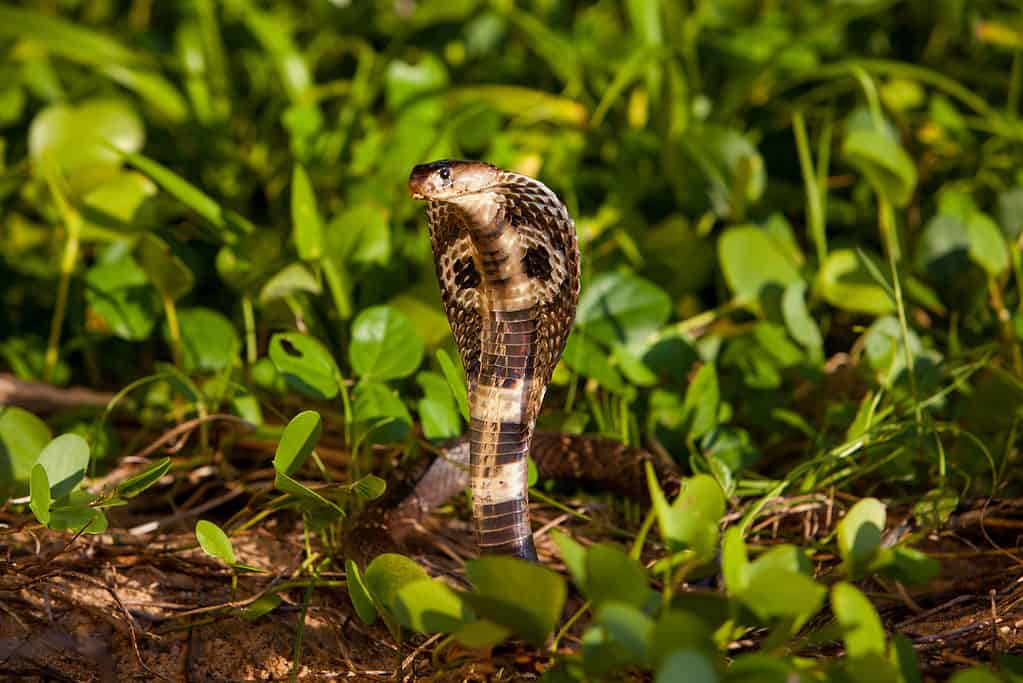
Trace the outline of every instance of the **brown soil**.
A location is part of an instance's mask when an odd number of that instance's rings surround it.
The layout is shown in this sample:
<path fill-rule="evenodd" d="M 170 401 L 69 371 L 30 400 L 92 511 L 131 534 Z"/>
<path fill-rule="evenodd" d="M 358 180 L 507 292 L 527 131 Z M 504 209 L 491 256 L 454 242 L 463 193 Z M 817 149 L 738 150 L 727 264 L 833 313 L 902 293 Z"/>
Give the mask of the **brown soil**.
<path fill-rule="evenodd" d="M 291 677 L 300 622 L 304 616 L 297 681 L 372 680 L 533 680 L 551 663 L 550 655 L 521 644 L 504 645 L 494 652 L 467 652 L 446 644 L 442 638 L 413 636 L 398 644 L 379 623 L 368 627 L 357 619 L 344 589 L 343 563 L 328 564 L 310 593 L 306 552 L 299 523 L 285 512 L 232 537 L 238 561 L 267 570 L 264 574 L 240 574 L 233 588 L 231 572 L 197 548 L 192 530 L 199 515 L 180 509 L 142 509 L 135 504 L 112 513 L 110 530 L 100 535 L 75 538 L 36 527 L 27 516 L 0 511 L 0 681 L 178 681 L 201 682 L 286 681 Z M 867 582 L 863 587 L 875 599 L 889 632 L 906 634 L 917 648 L 928 680 L 944 680 L 953 671 L 971 664 L 991 662 L 995 653 L 1023 653 L 1023 571 L 1017 538 L 1023 525 L 1019 502 L 1009 501 L 958 512 L 945 531 L 928 535 L 917 546 L 942 560 L 943 575 L 928 586 L 911 590 L 894 583 Z M 754 531 L 756 543 L 802 542 L 829 534 L 842 508 L 841 501 L 814 496 L 782 501 L 768 510 Z M 463 562 L 472 552 L 464 504 L 434 517 L 409 552 L 433 574 L 464 583 Z M 567 527 L 584 544 L 610 538 L 604 521 L 635 528 L 621 516 L 621 507 L 590 499 L 569 501 L 596 521 L 583 525 L 564 512 L 542 504 L 533 506 L 537 525 Z M 274 611 L 253 621 L 245 619 L 242 608 L 272 589 L 284 599 Z M 148 533 L 130 531 L 141 523 L 173 516 L 177 520 L 170 528 Z M 540 539 L 541 561 L 563 572 L 549 536 Z M 828 581 L 835 559 L 822 553 L 817 558 L 821 579 Z M 208 481 L 201 500 L 217 500 L 226 490 Z M 811 657 L 841 654 L 836 644 L 805 652 Z M 202 516 L 225 521 L 234 510 L 205 509 Z M 732 647 L 735 652 L 756 648 L 755 634 Z M 566 650 L 578 645 L 578 628 L 561 643 Z M 580 607 L 578 596 L 572 596 L 565 615 Z M 891 527 L 898 528 L 899 515 L 892 513 Z"/>

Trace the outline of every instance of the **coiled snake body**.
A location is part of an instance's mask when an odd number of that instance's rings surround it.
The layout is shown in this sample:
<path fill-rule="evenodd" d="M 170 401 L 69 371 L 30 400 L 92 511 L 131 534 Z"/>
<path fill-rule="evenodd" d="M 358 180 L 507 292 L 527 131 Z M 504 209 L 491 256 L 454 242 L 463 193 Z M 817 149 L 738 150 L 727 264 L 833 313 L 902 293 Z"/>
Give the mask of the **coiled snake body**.
<path fill-rule="evenodd" d="M 476 539 L 482 553 L 500 553 L 533 560 L 537 558 L 529 522 L 526 460 L 531 450 L 542 476 L 571 477 L 605 485 L 627 495 L 642 496 L 646 489 L 642 463 L 650 460 L 669 490 L 678 488 L 674 464 L 606 439 L 555 434 L 534 435 L 534 427 L 551 375 L 560 357 L 573 322 L 579 294 L 579 254 L 575 226 L 564 205 L 552 191 L 537 180 L 481 162 L 444 160 L 414 167 L 408 185 L 413 197 L 427 201 L 432 248 L 443 304 L 466 371 L 471 419 L 468 438 L 448 446 L 417 484 L 414 492 L 392 509 L 379 508 L 364 517 L 345 539 L 363 557 L 374 554 L 369 548 L 401 538 L 413 522 L 470 482 Z"/>

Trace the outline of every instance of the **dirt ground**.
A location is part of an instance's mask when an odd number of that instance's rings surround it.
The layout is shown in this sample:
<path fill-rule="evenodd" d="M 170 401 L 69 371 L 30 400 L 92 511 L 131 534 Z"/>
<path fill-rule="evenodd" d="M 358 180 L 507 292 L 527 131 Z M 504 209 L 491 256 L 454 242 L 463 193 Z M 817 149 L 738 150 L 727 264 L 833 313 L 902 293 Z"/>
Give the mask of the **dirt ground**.
<path fill-rule="evenodd" d="M 195 547 L 193 520 L 180 513 L 175 528 L 147 531 L 130 508 L 102 535 L 73 538 L 33 526 L 23 517 L 0 511 L 0 628 L 0 681 L 152 681 L 225 682 L 290 680 L 302 615 L 300 663 L 295 676 L 300 681 L 371 680 L 532 680 L 551 662 L 551 654 L 514 643 L 490 652 L 466 652 L 443 642 L 442 638 L 414 636 L 397 644 L 381 625 L 364 626 L 355 615 L 345 591 L 342 572 L 323 571 L 303 610 L 309 575 L 299 571 L 307 557 L 298 524 L 285 515 L 233 536 L 238 561 L 264 569 L 268 573 L 240 575 L 234 588 L 230 571 Z M 1023 652 L 1023 565 L 1017 548 L 1023 502 L 1003 501 L 959 509 L 946 531 L 929 536 L 922 547 L 943 562 L 942 576 L 926 587 L 909 590 L 897 584 L 866 584 L 890 632 L 906 633 L 917 648 L 928 680 L 944 680 L 950 672 L 971 664 L 990 662 L 994 653 Z M 409 551 L 433 573 L 463 582 L 462 562 L 473 554 L 464 509 L 435 517 Z M 833 501 L 813 496 L 804 501 L 787 501 L 758 525 L 761 540 L 823 535 L 830 529 Z M 595 524 L 577 526 L 566 513 L 538 503 L 534 513 L 540 525 L 568 527 L 583 542 L 599 541 Z M 244 607 L 273 588 L 284 599 L 274 611 L 254 620 L 246 619 Z M 539 540 L 541 559 L 551 567 L 563 570 L 547 536 Z M 617 514 L 592 500 L 579 499 L 573 505 L 596 517 Z M 833 656 L 841 652 L 836 645 L 805 653 L 810 656 Z M 733 644 L 735 653 L 755 648 L 756 636 Z M 819 572 L 826 577 L 834 558 L 819 556 Z M 578 644 L 578 630 L 562 643 L 567 650 Z M 578 608 L 580 600 L 573 595 L 565 614 Z"/>

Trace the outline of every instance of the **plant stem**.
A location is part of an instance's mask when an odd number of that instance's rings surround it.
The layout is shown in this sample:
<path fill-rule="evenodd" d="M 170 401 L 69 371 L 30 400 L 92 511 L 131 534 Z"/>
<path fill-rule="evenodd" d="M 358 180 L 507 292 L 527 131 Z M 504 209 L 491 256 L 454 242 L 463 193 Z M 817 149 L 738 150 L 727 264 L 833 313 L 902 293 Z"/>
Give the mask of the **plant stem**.
<path fill-rule="evenodd" d="M 66 233 L 66 240 L 60 266 L 60 275 L 54 311 L 51 321 L 44 366 L 43 377 L 44 381 L 50 381 L 59 358 L 59 342 L 67 305 L 70 281 L 77 263 L 80 247 L 80 237 L 82 222 L 80 214 L 70 205 L 62 188 L 62 179 L 55 163 L 44 163 L 45 178 L 63 221 Z"/>
<path fill-rule="evenodd" d="M 250 295 L 244 295 L 241 300 L 245 329 L 246 343 L 247 363 L 250 365 L 255 364 L 258 359 L 258 353 L 253 304 Z"/>
<path fill-rule="evenodd" d="M 172 352 L 175 365 L 179 370 L 183 371 L 183 355 L 181 334 L 176 311 L 176 305 L 172 297 L 165 294 L 163 296 L 163 303 L 168 324 L 168 328 L 171 339 Z"/>

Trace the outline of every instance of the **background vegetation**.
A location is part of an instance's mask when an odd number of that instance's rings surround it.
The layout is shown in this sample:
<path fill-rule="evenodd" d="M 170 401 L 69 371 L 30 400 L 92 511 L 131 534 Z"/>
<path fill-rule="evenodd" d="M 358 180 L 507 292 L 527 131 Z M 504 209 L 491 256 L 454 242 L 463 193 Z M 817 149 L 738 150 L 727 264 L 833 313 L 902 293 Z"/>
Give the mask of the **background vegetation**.
<path fill-rule="evenodd" d="M 0 370 L 20 379 L 118 393 L 107 408 L 60 411 L 0 407 L 0 534 L 14 556 L 29 552 L 32 528 L 99 533 L 194 505 L 183 484 L 210 478 L 222 487 L 274 457 L 213 429 L 235 415 L 277 448 L 267 488 L 248 478 L 241 497 L 195 529 L 204 550 L 230 564 L 232 585 L 262 613 L 298 601 L 292 676 L 301 672 L 303 620 L 315 593 L 337 603 L 349 591 L 359 617 L 405 631 L 454 634 L 427 641 L 433 673 L 451 672 L 511 635 L 547 648 L 504 644 L 556 680 L 655 672 L 659 680 L 880 680 L 922 680 L 914 644 L 935 676 L 1019 648 L 1017 603 L 1015 536 L 941 532 L 976 499 L 1016 499 L 1023 392 L 1023 172 L 1023 14 L 1013 2 L 896 0 L 554 2 L 251 0 L 50 0 L 0 5 Z M 564 627 L 565 579 L 547 569 L 486 560 L 451 567 L 458 592 L 398 556 L 344 573 L 342 517 L 376 496 L 391 464 L 464 430 L 463 382 L 437 290 L 422 209 L 408 198 L 405 181 L 413 164 L 444 157 L 477 158 L 539 177 L 563 197 L 578 222 L 585 285 L 575 331 L 547 398 L 544 429 L 603 434 L 668 455 L 693 476 L 673 506 L 655 494 L 653 509 L 538 481 L 538 510 L 574 512 L 579 539 L 540 540 L 543 558 L 572 577 L 573 619 Z M 930 635 L 912 631 L 892 638 L 895 624 L 964 593 L 978 599 L 955 657 L 929 651 Z M 304 532 L 305 559 L 298 567 L 241 565 L 229 540 L 270 522 Z M 989 573 L 983 588 L 954 573 L 935 589 L 937 562 L 906 546 L 919 543 Z M 721 552 L 724 592 L 682 592 Z M 167 458 L 125 458 L 179 423 L 159 445 L 195 433 Z M 959 681 L 1018 680 L 1016 660 L 1004 655 L 1000 673 L 961 672 Z M 246 572 L 252 568 L 288 578 L 268 588 Z M 194 528 L 198 513 L 174 518 L 165 531 Z M 536 605 L 521 607 L 515 585 L 537 592 Z M 236 619 L 235 604 L 213 614 Z"/>

